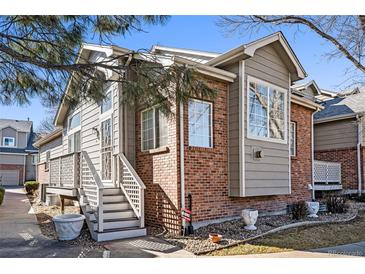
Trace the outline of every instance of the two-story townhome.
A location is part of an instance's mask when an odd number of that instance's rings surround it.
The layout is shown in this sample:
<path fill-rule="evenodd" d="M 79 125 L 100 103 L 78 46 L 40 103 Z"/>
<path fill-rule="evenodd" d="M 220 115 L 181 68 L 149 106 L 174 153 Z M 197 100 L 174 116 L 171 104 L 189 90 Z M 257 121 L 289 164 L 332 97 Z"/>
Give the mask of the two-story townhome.
<path fill-rule="evenodd" d="M 5 119 L 0 119 L 0 184 L 7 185 L 21 185 L 28 180 L 35 180 L 36 176 L 36 167 L 38 150 L 31 145 L 35 140 L 35 134 L 33 131 L 33 125 L 32 121 L 28 121 Z"/>
<path fill-rule="evenodd" d="M 122 88 L 116 83 L 105 87 L 105 100 L 99 104 L 89 100 L 83 101 L 77 106 L 71 109 L 65 100 L 61 102 L 55 118 L 55 125 L 62 129 L 62 142 L 52 149 L 58 152 L 54 156 L 51 149 L 49 160 L 49 186 L 46 193 L 78 198 L 80 202 L 93 238 L 98 241 L 145 235 L 145 225 L 160 225 L 179 234 L 187 223 L 181 216 L 181 211 L 187 208 L 192 211 L 192 221 L 195 228 L 211 222 L 218 222 L 239 216 L 242 209 L 255 207 L 262 214 L 276 214 L 286 212 L 288 205 L 301 200 L 310 200 L 312 196 L 313 134 L 313 114 L 322 108 L 313 99 L 311 85 L 301 88 L 292 88 L 294 83 L 305 78 L 306 73 L 284 36 L 279 32 L 233 49 L 223 54 L 167 47 L 156 46 L 151 49 L 151 54 L 170 60 L 171 64 L 183 64 L 195 68 L 206 83 L 218 92 L 214 101 L 203 98 L 191 98 L 188 103 L 175 103 L 172 108 L 174 115 L 167 117 L 160 111 L 158 106 L 148 108 L 121 104 Z M 83 45 L 80 52 L 81 60 L 107 60 L 122 53 L 126 57 L 127 49 L 111 46 Z M 47 141 L 39 145 L 40 151 L 46 151 Z M 105 77 L 115 77 L 114 72 Z"/>

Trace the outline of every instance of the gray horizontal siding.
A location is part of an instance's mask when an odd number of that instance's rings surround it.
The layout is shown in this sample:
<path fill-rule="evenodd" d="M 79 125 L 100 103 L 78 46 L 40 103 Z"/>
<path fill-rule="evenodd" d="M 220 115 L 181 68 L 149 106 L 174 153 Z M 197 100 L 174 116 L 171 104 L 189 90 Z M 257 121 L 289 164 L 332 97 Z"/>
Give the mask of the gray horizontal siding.
<path fill-rule="evenodd" d="M 314 125 L 314 148 L 316 151 L 321 150 L 325 150 L 347 148 L 356 146 L 357 142 L 357 125 L 355 119 L 345 119 L 347 120 L 342 120 L 325 123 L 317 124 Z"/>

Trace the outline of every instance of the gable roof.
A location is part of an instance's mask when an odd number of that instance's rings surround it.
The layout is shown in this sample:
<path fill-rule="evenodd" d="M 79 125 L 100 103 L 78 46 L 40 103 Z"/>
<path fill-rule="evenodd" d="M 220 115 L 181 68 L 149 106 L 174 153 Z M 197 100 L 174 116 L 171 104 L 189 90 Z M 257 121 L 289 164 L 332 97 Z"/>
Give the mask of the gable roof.
<path fill-rule="evenodd" d="M 295 81 L 306 78 L 307 74 L 298 59 L 282 32 L 277 32 L 262 38 L 249 43 L 248 44 L 244 44 L 220 55 L 214 58 L 206 63 L 207 65 L 218 66 L 226 65 L 239 58 L 247 59 L 253 57 L 257 49 L 264 47 L 271 44 L 275 44 L 279 45 L 282 50 L 282 53 L 288 57 L 290 64 L 293 68 L 291 69 L 292 75 L 292 81 Z"/>
<path fill-rule="evenodd" d="M 315 114 L 314 119 L 318 121 L 334 120 L 339 119 L 355 117 L 357 115 L 361 115 L 365 113 L 365 92 L 361 92 L 343 97 L 339 96 L 335 98 L 322 102 L 322 107 L 323 105 L 325 109 Z"/>
<path fill-rule="evenodd" d="M 0 119 L 0 129 L 10 127 L 18 131 L 25 132 L 30 132 L 32 128 L 32 121 L 21 120 L 9 119 Z"/>
<path fill-rule="evenodd" d="M 310 87 L 319 95 L 321 94 L 321 91 L 317 84 L 314 80 L 311 80 L 311 81 L 304 83 L 291 86 L 293 87 L 291 88 L 295 91 L 301 92 L 304 91 Z"/>
<path fill-rule="evenodd" d="M 58 128 L 53 131 L 45 135 L 40 138 L 35 142 L 34 141 L 33 146 L 38 148 L 43 145 L 46 144 L 51 141 L 61 136 L 62 136 L 62 128 Z"/>
<path fill-rule="evenodd" d="M 33 146 L 33 143 L 37 137 L 37 135 L 32 131 L 31 131 L 28 138 L 27 142 L 27 146 L 24 148 L 5 147 L 0 147 L 0 153 L 22 153 L 20 154 L 34 153 L 38 152 L 38 149 Z"/>
<path fill-rule="evenodd" d="M 214 58 L 220 55 L 221 53 L 210 52 L 206 51 L 187 49 L 171 47 L 156 45 L 154 45 L 151 50 L 151 53 L 155 54 L 159 54 L 167 56 L 177 56 L 185 58 L 195 62 L 201 63 L 205 63 Z"/>
<path fill-rule="evenodd" d="M 226 81 L 233 82 L 236 76 L 236 74 L 217 68 L 208 66 L 201 62 L 197 62 L 191 59 L 170 54 L 164 55 L 160 54 L 157 59 L 160 63 L 164 62 L 167 64 L 178 63 L 196 67 L 198 72 L 208 76 L 214 77 Z M 133 52 L 127 49 L 116 46 L 104 46 L 92 44 L 83 44 L 80 49 L 78 57 L 76 62 L 82 62 L 88 58 L 91 52 L 104 52 L 106 57 L 110 57 L 114 54 L 127 54 Z M 71 81 L 72 77 L 71 76 L 69 82 L 64 93 L 63 99 L 62 99 L 55 116 L 54 122 L 55 126 L 62 126 L 67 113 L 69 107 L 65 100 L 65 95 L 69 93 L 69 88 Z M 138 55 L 135 57 L 144 60 L 148 60 L 149 53 L 140 56 Z M 166 48 L 160 48 L 156 47 L 155 49 L 158 53 L 158 51 L 169 50 Z M 201 56 L 205 54 L 206 56 L 213 53 L 208 53 L 198 52 Z M 173 51 L 177 52 L 177 49 L 170 48 L 169 51 L 171 52 Z M 185 50 L 190 54 L 192 54 L 192 50 Z M 182 52 L 181 48 L 179 51 Z M 186 52 L 183 54 L 187 54 Z"/>

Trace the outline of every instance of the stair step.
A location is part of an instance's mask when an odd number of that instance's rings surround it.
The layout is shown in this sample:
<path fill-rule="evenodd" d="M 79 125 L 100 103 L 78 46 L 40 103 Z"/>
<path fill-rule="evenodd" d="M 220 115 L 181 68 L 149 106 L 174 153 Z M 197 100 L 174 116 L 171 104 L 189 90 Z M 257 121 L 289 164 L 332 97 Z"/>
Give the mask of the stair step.
<path fill-rule="evenodd" d="M 104 190 L 103 188 L 103 193 L 104 195 L 119 194 L 119 195 L 122 194 L 122 190 L 119 188 L 105 188 Z"/>
<path fill-rule="evenodd" d="M 131 209 L 126 209 L 124 210 L 104 210 L 103 213 L 103 219 L 124 218 L 136 217 L 135 216 L 134 211 Z"/>
<path fill-rule="evenodd" d="M 126 201 L 122 202 L 118 202 L 106 203 L 104 201 L 103 206 L 104 210 L 120 210 L 131 209 L 131 208 L 130 204 Z"/>
<path fill-rule="evenodd" d="M 146 236 L 147 233 L 146 228 L 134 227 L 129 227 L 131 228 L 113 229 L 107 229 L 102 232 L 95 232 L 97 240 L 98 241 L 108 241 L 120 239 L 131 238 L 137 237 Z"/>
<path fill-rule="evenodd" d="M 106 219 L 103 221 L 103 225 L 104 229 L 115 229 L 120 228 L 137 227 L 135 226 L 139 227 L 140 221 L 137 219 L 139 218 L 133 217 L 135 218 L 131 218 L 111 219 Z M 96 220 L 94 220 L 93 222 L 92 220 L 94 230 L 96 230 L 98 226 L 98 224 Z"/>
<path fill-rule="evenodd" d="M 127 201 L 126 197 L 122 195 L 103 195 L 103 203 L 106 204 L 104 203 L 115 202 L 123 202 Z"/>

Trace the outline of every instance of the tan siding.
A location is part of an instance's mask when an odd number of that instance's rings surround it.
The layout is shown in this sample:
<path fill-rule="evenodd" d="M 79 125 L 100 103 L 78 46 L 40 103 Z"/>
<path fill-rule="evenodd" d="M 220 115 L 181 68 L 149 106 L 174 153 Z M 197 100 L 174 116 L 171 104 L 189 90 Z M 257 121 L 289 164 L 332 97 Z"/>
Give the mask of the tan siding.
<path fill-rule="evenodd" d="M 62 141 L 62 136 L 58 137 L 60 138 L 55 139 L 48 143 L 44 145 L 39 148 L 39 157 L 40 163 L 42 163 L 46 161 L 46 152 L 49 150 L 51 150 L 51 158 L 54 158 L 62 155 L 62 148 L 63 150 Z"/>
<path fill-rule="evenodd" d="M 24 163 L 24 155 L 16 155 L 4 154 L 0 154 L 0 164 L 17 165 L 23 165 Z"/>
<path fill-rule="evenodd" d="M 252 196 L 289 194 L 290 190 L 289 169 L 289 149 L 288 142 L 284 144 L 272 142 L 249 139 L 247 137 L 247 75 L 257 78 L 288 90 L 289 88 L 289 72 L 285 65 L 273 47 L 269 46 L 260 49 L 256 52 L 255 56 L 245 61 L 245 81 L 244 85 L 245 97 L 244 103 L 245 117 L 245 196 Z M 264 158 L 258 160 L 253 158 L 253 147 L 261 148 L 264 154 Z M 288 103 L 288 112 L 287 121 L 290 122 L 289 100 L 289 96 L 287 97 Z M 289 126 L 286 127 L 289 131 Z"/>
<path fill-rule="evenodd" d="M 357 125 L 355 119 L 345 119 L 347 120 L 342 120 L 325 123 L 317 124 L 314 125 L 314 149 L 318 151 L 319 150 L 337 149 L 344 148 L 355 147 L 357 143 Z"/>
<path fill-rule="evenodd" d="M 14 129 L 10 127 L 6 127 L 1 130 L 1 146 L 5 145 L 3 143 L 3 137 L 11 137 L 15 138 L 15 144 L 17 144 L 17 131 Z"/>

